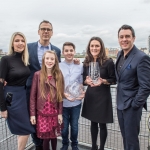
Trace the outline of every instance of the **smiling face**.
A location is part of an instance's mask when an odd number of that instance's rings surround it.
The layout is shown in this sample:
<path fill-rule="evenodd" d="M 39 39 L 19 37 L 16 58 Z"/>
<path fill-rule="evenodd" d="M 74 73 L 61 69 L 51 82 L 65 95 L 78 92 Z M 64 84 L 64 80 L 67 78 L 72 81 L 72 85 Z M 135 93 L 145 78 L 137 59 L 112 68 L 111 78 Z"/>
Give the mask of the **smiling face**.
<path fill-rule="evenodd" d="M 63 53 L 63 54 L 66 62 L 71 63 L 73 60 L 75 54 L 75 50 L 74 50 L 73 46 L 68 45 L 64 46 Z"/>
<path fill-rule="evenodd" d="M 26 46 L 25 39 L 20 35 L 16 35 L 14 38 L 12 45 L 13 48 L 15 52 L 19 52 L 20 53 L 25 50 L 25 44 Z"/>
<path fill-rule="evenodd" d="M 125 50 L 126 54 L 128 52 L 132 49 L 135 39 L 135 37 L 133 37 L 131 30 L 128 29 L 124 30 L 123 29 L 121 30 L 120 31 L 118 35 L 118 39 L 120 46 L 124 52 Z"/>
<path fill-rule="evenodd" d="M 55 64 L 55 55 L 51 53 L 46 53 L 45 56 L 44 60 L 46 68 L 48 69 L 52 69 Z"/>
<path fill-rule="evenodd" d="M 51 24 L 47 23 L 42 23 L 40 26 L 39 31 L 38 29 L 38 33 L 40 36 L 40 42 L 41 44 L 47 42 L 49 42 L 51 37 L 53 34 L 53 30 Z"/>
<path fill-rule="evenodd" d="M 90 47 L 90 52 L 93 57 L 93 58 L 97 58 L 99 54 L 101 49 L 101 45 L 99 41 L 95 40 L 93 40 L 90 42 L 89 49 Z"/>

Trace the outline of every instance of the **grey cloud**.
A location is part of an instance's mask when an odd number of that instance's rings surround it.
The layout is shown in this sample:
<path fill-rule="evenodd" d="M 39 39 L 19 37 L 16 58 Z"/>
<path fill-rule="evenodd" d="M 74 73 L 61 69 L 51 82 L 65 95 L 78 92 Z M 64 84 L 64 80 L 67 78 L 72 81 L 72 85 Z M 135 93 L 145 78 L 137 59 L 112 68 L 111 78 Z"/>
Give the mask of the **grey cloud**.
<path fill-rule="evenodd" d="M 143 0 L 144 3 L 150 3 L 150 1 L 148 0 Z"/>
<path fill-rule="evenodd" d="M 20 31 L 25 34 L 28 42 L 32 42 L 37 41 L 39 37 L 37 32 L 39 23 L 44 19 L 46 19 L 53 23 L 54 30 L 54 34 L 51 40 L 51 42 L 61 48 L 63 43 L 67 41 L 71 41 L 75 43 L 77 48 L 77 51 L 81 51 L 86 48 L 87 43 L 92 36 L 100 36 L 103 40 L 106 47 L 118 47 L 117 34 L 118 28 L 125 23 L 133 26 L 136 32 L 137 37 L 136 40 L 136 44 L 142 47 L 147 46 L 146 41 L 149 34 L 150 26 L 149 18 L 150 14 L 148 0 L 128 0 L 124 1 L 116 0 L 101 0 L 103 1 L 95 0 L 91 1 L 91 0 L 84 1 L 78 0 L 74 1 L 66 0 L 61 1 L 59 0 L 42 0 L 44 1 L 30 0 L 23 1 L 17 0 L 11 1 L 4 1 L 1 3 L 0 16 L 0 30 L 1 28 L 0 37 L 0 48 L 7 50 L 8 48 L 10 38 L 12 33 L 16 31 Z"/>

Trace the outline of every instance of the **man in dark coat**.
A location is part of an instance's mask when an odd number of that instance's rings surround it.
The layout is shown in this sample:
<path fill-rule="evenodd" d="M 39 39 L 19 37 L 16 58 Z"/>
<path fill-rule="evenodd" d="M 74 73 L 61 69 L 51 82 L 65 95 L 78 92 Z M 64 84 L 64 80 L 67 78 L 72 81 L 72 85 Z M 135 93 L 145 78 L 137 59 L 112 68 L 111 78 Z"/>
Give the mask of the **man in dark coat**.
<path fill-rule="evenodd" d="M 134 45 L 135 35 L 134 29 L 131 26 L 127 25 L 123 25 L 118 31 L 118 40 L 122 50 L 118 53 L 117 60 L 115 68 L 116 72 L 117 84 L 117 107 L 118 119 L 123 139 L 124 147 L 125 150 L 140 150 L 138 137 L 140 129 L 140 123 L 142 112 L 143 106 L 146 110 L 146 102 L 148 97 L 150 93 L 150 59 L 148 55 L 141 51 Z"/>
<path fill-rule="evenodd" d="M 30 63 L 29 67 L 31 72 L 26 84 L 27 97 L 28 103 L 30 99 L 30 92 L 33 76 L 35 72 L 41 69 L 42 61 L 42 57 L 45 51 L 50 50 L 54 50 L 56 53 L 59 61 L 60 63 L 60 59 L 61 53 L 60 49 L 50 43 L 50 39 L 53 34 L 53 29 L 52 25 L 49 21 L 45 20 L 43 20 L 40 24 L 39 26 L 38 33 L 40 37 L 40 40 L 36 42 L 28 44 L 29 58 L 29 63 Z M 36 150 L 42 150 L 42 141 L 44 140 L 39 139 L 36 135 L 36 133 L 32 133 L 34 134 L 31 134 L 33 141 L 36 147 Z"/>

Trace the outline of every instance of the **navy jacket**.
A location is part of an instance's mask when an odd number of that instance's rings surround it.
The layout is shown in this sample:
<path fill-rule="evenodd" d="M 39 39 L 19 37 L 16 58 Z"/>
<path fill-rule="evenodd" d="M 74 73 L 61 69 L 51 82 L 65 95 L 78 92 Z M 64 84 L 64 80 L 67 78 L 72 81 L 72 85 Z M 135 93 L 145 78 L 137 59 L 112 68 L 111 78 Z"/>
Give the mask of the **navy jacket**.
<path fill-rule="evenodd" d="M 30 91 L 32 82 L 33 76 L 35 72 L 40 70 L 41 68 L 40 64 L 39 63 L 37 52 L 38 46 L 38 42 L 33 42 L 35 43 L 30 43 L 28 44 L 29 58 L 29 65 L 30 63 L 29 68 L 31 73 L 30 74 L 29 78 L 27 80 L 26 86 L 27 96 L 27 100 L 31 99 L 30 98 Z M 61 53 L 60 49 L 55 46 L 51 44 L 50 43 L 51 47 L 51 50 L 55 50 L 56 53 L 58 58 L 59 62 L 61 61 Z"/>
<path fill-rule="evenodd" d="M 150 59 L 148 55 L 136 48 L 134 45 L 130 54 L 125 62 L 122 67 L 120 71 L 120 75 L 118 75 L 117 71 L 117 67 L 118 61 L 120 57 L 120 51 L 118 54 L 115 68 L 117 81 L 117 107 L 119 110 L 123 110 L 131 106 L 135 109 L 136 109 L 144 106 L 146 110 L 147 109 L 146 102 L 148 97 L 150 93 Z"/>

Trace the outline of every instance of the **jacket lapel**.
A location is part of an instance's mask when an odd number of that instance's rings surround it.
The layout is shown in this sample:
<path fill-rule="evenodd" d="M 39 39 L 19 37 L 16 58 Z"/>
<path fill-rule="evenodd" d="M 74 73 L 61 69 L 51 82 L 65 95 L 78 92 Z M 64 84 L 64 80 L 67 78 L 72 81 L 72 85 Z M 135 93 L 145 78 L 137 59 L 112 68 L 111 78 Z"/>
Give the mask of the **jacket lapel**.
<path fill-rule="evenodd" d="M 55 78 L 54 80 L 53 76 L 48 82 L 46 79 L 45 83 L 50 84 L 55 88 L 56 88 Z"/>
<path fill-rule="evenodd" d="M 33 57 L 35 58 L 35 62 L 38 62 L 36 64 L 40 71 L 41 67 L 38 59 L 38 42 L 36 42 L 35 46 L 34 44 L 34 48 L 33 52 L 34 56 Z"/>

